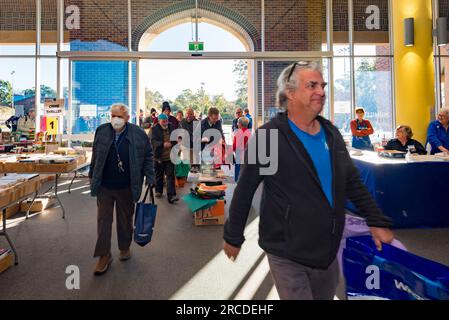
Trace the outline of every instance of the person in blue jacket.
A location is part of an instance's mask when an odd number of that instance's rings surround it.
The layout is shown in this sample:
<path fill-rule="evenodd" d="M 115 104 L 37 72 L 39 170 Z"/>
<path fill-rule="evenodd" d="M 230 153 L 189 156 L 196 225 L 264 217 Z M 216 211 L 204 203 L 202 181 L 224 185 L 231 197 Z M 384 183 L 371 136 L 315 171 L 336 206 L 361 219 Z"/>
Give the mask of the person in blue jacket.
<path fill-rule="evenodd" d="M 253 125 L 253 122 L 252 117 L 251 117 L 249 108 L 245 108 L 244 111 L 244 116 L 248 118 L 249 120 L 249 122 L 248 129 L 252 129 Z"/>
<path fill-rule="evenodd" d="M 449 124 L 449 107 L 445 107 L 440 109 L 438 113 L 437 120 L 431 122 L 428 128 L 428 136 L 427 141 L 431 146 L 431 154 L 443 152 L 449 154 L 449 130 L 448 132 Z"/>

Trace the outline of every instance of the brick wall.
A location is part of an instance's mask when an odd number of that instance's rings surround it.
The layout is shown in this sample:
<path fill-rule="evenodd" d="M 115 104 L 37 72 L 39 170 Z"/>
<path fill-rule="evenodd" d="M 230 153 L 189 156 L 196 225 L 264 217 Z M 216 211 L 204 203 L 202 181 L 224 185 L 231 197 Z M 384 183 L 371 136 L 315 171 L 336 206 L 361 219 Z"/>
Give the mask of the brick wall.
<path fill-rule="evenodd" d="M 16 1 L 4 0 L 0 0 L 0 30 L 5 30 L 12 31 L 16 30 L 21 31 L 27 31 L 36 30 L 36 5 L 34 0 L 20 0 Z"/>

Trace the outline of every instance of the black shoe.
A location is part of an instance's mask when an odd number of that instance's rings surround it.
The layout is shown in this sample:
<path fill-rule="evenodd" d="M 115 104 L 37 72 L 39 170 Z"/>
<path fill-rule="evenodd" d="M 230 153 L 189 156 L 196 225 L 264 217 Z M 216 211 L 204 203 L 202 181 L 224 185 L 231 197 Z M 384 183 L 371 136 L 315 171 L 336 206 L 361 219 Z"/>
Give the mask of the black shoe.
<path fill-rule="evenodd" d="M 174 204 L 175 202 L 179 201 L 179 198 L 175 197 L 177 196 L 173 196 L 169 198 L 168 201 L 170 204 Z"/>
<path fill-rule="evenodd" d="M 156 192 L 155 197 L 159 199 L 160 198 L 162 198 L 162 193 L 160 193 Z"/>

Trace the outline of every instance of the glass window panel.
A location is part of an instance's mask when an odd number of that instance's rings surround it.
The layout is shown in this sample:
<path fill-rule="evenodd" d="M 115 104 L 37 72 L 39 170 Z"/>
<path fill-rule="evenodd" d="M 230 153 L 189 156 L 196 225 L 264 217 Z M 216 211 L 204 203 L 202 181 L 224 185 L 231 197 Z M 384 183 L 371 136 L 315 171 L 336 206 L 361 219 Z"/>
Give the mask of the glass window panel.
<path fill-rule="evenodd" d="M 390 55 L 389 36 L 389 23 L 388 0 L 371 0 L 369 1 L 353 1 L 354 24 L 354 55 Z"/>
<path fill-rule="evenodd" d="M 323 75 L 324 81 L 328 83 L 328 84 L 325 89 L 326 98 L 325 103 L 323 109 L 322 116 L 330 120 L 331 118 L 330 113 L 330 109 L 329 90 L 329 59 L 323 59 L 322 63 Z"/>
<path fill-rule="evenodd" d="M 375 132 L 372 138 L 373 142 L 379 142 L 383 137 L 392 138 L 392 116 L 393 110 L 391 92 L 391 58 L 375 57 L 377 58 L 355 58 L 355 104 L 364 108 L 366 113 L 365 117 L 371 122 Z"/>
<path fill-rule="evenodd" d="M 343 136 L 349 138 L 351 134 L 350 126 L 351 116 L 351 97 L 350 74 L 350 58 L 334 58 L 334 84 L 334 123 L 339 129 Z"/>
<path fill-rule="evenodd" d="M 36 51 L 36 4 L 34 0 L 25 0 L 20 2 L 7 0 L 0 0 L 0 55 L 34 55 Z"/>
<path fill-rule="evenodd" d="M 57 98 L 57 58 L 41 58 L 41 103 L 45 102 L 45 98 Z"/>
<path fill-rule="evenodd" d="M 0 58 L 0 126 L 2 130 L 10 130 L 4 126 L 4 122 L 12 115 L 15 114 L 16 110 L 20 113 L 21 109 L 25 114 L 30 109 L 35 107 L 35 75 L 35 58 L 18 58 L 14 59 L 8 58 Z"/>
<path fill-rule="evenodd" d="M 123 103 L 128 105 L 128 90 L 128 70 L 129 66 L 128 61 L 73 61 L 72 66 L 72 134 L 94 133 L 98 126 L 109 121 L 110 117 L 109 111 L 112 104 L 117 103 Z"/>
<path fill-rule="evenodd" d="M 304 1 L 289 0 L 280 2 L 277 0 L 265 0 L 265 47 L 266 51 L 319 51 L 327 49 L 326 30 L 326 0 Z"/>
<path fill-rule="evenodd" d="M 440 59 L 441 67 L 441 80 L 440 78 L 441 91 L 442 107 L 448 107 L 449 105 L 449 100 L 446 98 L 449 97 L 449 85 L 448 87 L 449 81 L 449 72 L 448 74 L 449 68 L 449 58 L 442 58 Z"/>
<path fill-rule="evenodd" d="M 128 51 L 128 0 L 122 0 L 83 1 L 70 0 L 64 0 L 65 14 L 65 31 L 64 50 L 77 51 Z"/>

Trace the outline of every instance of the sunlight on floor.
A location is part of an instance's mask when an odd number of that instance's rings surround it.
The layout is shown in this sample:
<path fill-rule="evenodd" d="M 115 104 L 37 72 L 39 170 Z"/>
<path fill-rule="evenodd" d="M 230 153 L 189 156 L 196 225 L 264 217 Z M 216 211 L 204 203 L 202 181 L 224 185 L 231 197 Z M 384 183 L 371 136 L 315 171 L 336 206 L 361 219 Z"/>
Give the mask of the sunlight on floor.
<path fill-rule="evenodd" d="M 246 240 L 238 257 L 235 262 L 231 262 L 222 251 L 218 254 L 194 276 L 170 298 L 173 300 L 188 299 L 188 300 L 205 299 L 211 299 L 224 300 L 229 299 L 236 294 L 236 290 L 242 285 L 242 281 L 247 277 L 248 273 L 262 256 L 263 252 L 257 244 L 259 219 L 257 218 L 245 229 L 245 236 Z M 237 294 L 235 299 L 251 299 L 264 279 L 268 272 L 267 263 L 264 258 L 262 262 L 249 277 L 248 280 Z"/>

